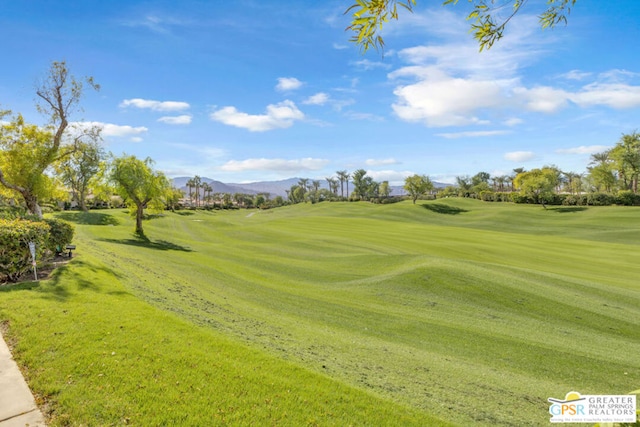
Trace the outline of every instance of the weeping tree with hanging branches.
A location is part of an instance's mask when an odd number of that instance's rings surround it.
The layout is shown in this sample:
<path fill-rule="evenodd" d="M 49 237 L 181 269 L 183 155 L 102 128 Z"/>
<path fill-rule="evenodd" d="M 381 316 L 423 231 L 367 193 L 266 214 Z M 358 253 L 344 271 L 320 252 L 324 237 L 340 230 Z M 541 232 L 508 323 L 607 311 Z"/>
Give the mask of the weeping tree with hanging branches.
<path fill-rule="evenodd" d="M 417 4 L 417 0 L 358 0 L 346 10 L 345 14 L 351 14 L 351 24 L 346 28 L 353 34 L 350 40 L 360 46 L 364 52 L 371 48 L 378 50 L 383 49 L 385 45 L 384 40 L 380 33 L 386 23 L 399 18 L 399 10 L 405 10 L 411 13 Z M 528 0 L 468 0 L 473 8 L 466 18 L 470 23 L 470 29 L 479 45 L 480 51 L 491 48 L 495 42 L 501 39 L 508 24 L 514 16 L 526 8 Z M 540 26 L 544 29 L 554 27 L 561 23 L 567 23 L 567 18 L 577 0 L 547 0 L 545 9 L 538 12 Z M 460 0 L 441 0 L 443 5 L 457 5 Z"/>
<path fill-rule="evenodd" d="M 171 188 L 168 180 L 163 173 L 153 169 L 153 161 L 149 158 L 141 160 L 131 155 L 124 155 L 113 159 L 109 176 L 115 186 L 118 193 L 131 207 L 136 220 L 135 233 L 139 236 L 144 237 L 143 223 L 144 209 L 151 208 L 161 211 L 164 207 L 164 200 Z"/>

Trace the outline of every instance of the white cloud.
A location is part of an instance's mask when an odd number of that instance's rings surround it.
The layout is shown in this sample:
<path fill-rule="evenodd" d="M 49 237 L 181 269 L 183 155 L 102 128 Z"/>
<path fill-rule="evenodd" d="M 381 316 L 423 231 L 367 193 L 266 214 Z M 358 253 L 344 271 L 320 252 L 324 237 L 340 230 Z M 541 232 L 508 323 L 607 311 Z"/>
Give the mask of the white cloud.
<path fill-rule="evenodd" d="M 314 105 L 322 105 L 326 104 L 329 100 L 329 95 L 325 93 L 321 92 L 311 96 L 304 101 L 303 100 L 303 104 Z"/>
<path fill-rule="evenodd" d="M 396 99 L 392 106 L 395 113 L 401 120 L 422 123 L 429 127 L 459 126 L 487 124 L 492 117 L 498 117 L 506 111 L 527 111 L 550 114 L 573 105 L 582 108 L 598 106 L 620 109 L 640 108 L 640 86 L 634 86 L 631 81 L 637 78 L 640 74 L 624 70 L 610 70 L 597 76 L 594 81 L 578 89 L 569 89 L 560 85 L 532 86 L 523 82 L 522 70 L 545 52 L 546 45 L 556 37 L 548 32 L 540 36 L 539 25 L 535 16 L 520 15 L 516 17 L 505 37 L 490 50 L 479 53 L 477 43 L 470 37 L 462 35 L 455 23 L 460 20 L 456 14 L 435 12 L 430 10 L 412 19 L 402 31 L 411 28 L 412 32 L 422 30 L 444 39 L 444 43 L 413 47 L 401 50 L 397 56 L 408 64 L 388 74 L 389 79 L 397 83 L 394 92 Z M 586 81 L 592 74 L 575 70 L 555 77 L 560 80 Z M 520 124 L 522 120 L 513 118 L 502 122 L 508 126 Z M 429 21 L 438 23 L 427 28 L 425 17 L 430 17 Z"/>
<path fill-rule="evenodd" d="M 173 125 L 186 125 L 190 124 L 192 120 L 192 116 L 188 115 L 181 115 L 179 116 L 165 116 L 158 119 L 157 121 L 160 122 Z"/>
<path fill-rule="evenodd" d="M 524 162 L 529 161 L 535 158 L 535 153 L 534 153 L 530 151 L 517 151 L 513 152 L 505 153 L 504 158 L 507 160 L 515 162 Z"/>
<path fill-rule="evenodd" d="M 584 72 L 577 70 L 572 70 L 568 72 L 560 75 L 559 77 L 570 80 L 574 80 L 578 81 L 583 80 L 592 75 L 592 73 L 588 72 Z"/>
<path fill-rule="evenodd" d="M 348 119 L 353 120 L 364 120 L 377 122 L 381 122 L 385 120 L 385 118 L 371 113 L 356 112 L 352 111 L 349 111 L 344 114 Z"/>
<path fill-rule="evenodd" d="M 405 24 L 414 24 L 411 33 L 421 29 L 447 41 L 441 44 L 430 43 L 426 46 L 417 46 L 401 50 L 398 56 L 410 64 L 422 66 L 434 66 L 453 75 L 479 79 L 509 79 L 515 76 L 518 70 L 531 63 L 544 52 L 544 46 L 554 37 L 549 33 L 540 33 L 538 20 L 535 16 L 520 14 L 513 19 L 504 37 L 490 49 L 479 52 L 477 42 L 469 35 L 468 26 L 459 14 L 442 9 L 438 10 L 432 9 L 420 14 L 413 14 L 404 20 Z"/>
<path fill-rule="evenodd" d="M 598 105 L 603 105 L 617 109 L 622 109 L 640 107 L 640 86 L 632 86 L 627 84 L 617 83 L 593 83 L 585 86 L 580 92 L 569 95 L 568 98 L 579 106 L 584 107 Z"/>
<path fill-rule="evenodd" d="M 132 137 L 135 135 L 139 135 L 147 132 L 149 128 L 143 127 L 145 126 L 134 127 L 127 125 L 118 125 L 106 123 L 103 126 L 102 136 L 125 137 Z"/>
<path fill-rule="evenodd" d="M 330 160 L 310 158 L 297 159 L 293 160 L 279 159 L 272 159 L 261 158 L 257 159 L 248 159 L 240 161 L 232 160 L 224 164 L 221 169 L 225 171 L 239 172 L 244 171 L 267 171 L 290 172 L 309 171 L 320 170 L 328 164 Z"/>
<path fill-rule="evenodd" d="M 452 133 L 441 133 L 436 135 L 449 139 L 464 138 L 471 137 L 484 137 L 497 136 L 507 134 L 511 131 L 499 130 L 494 130 L 492 131 L 468 131 Z"/>
<path fill-rule="evenodd" d="M 157 15 L 148 15 L 141 18 L 132 20 L 122 21 L 120 25 L 131 27 L 141 27 L 160 34 L 171 34 L 171 28 L 181 26 L 190 25 L 192 22 L 177 19 L 174 17 L 161 17 Z"/>
<path fill-rule="evenodd" d="M 613 69 L 605 72 L 600 73 L 598 77 L 600 81 L 608 83 L 627 83 L 632 78 L 640 76 L 640 73 L 633 72 L 625 70 Z"/>
<path fill-rule="evenodd" d="M 154 111 L 168 112 L 169 111 L 179 111 L 184 110 L 190 108 L 189 104 L 185 102 L 173 101 L 164 101 L 148 100 L 137 98 L 132 99 L 128 99 L 121 102 L 120 107 L 126 108 L 130 106 L 142 109 L 150 109 Z"/>
<path fill-rule="evenodd" d="M 593 154 L 602 152 L 607 150 L 611 148 L 610 146 L 600 145 L 593 145 L 589 146 L 582 146 L 564 149 L 557 149 L 555 153 L 562 154 Z"/>
<path fill-rule="evenodd" d="M 548 113 L 553 113 L 568 106 L 570 101 L 580 107 L 604 106 L 617 109 L 627 109 L 640 107 L 640 87 L 622 83 L 607 83 L 595 82 L 586 85 L 576 92 L 571 92 L 547 86 L 541 86 L 530 89 L 519 87 L 514 90 L 514 95 L 520 98 L 526 109 L 537 112 Z"/>
<path fill-rule="evenodd" d="M 367 175 L 372 177 L 376 182 L 388 181 L 392 185 L 399 185 L 403 184 L 406 177 L 411 176 L 415 174 L 415 172 L 409 171 L 402 171 L 388 170 L 376 171 L 368 170 Z"/>
<path fill-rule="evenodd" d="M 537 112 L 548 113 L 553 113 L 567 106 L 568 105 L 569 93 L 563 90 L 545 86 L 541 86 L 530 89 L 522 87 L 516 88 L 513 93 L 520 98 L 526 109 Z"/>
<path fill-rule="evenodd" d="M 228 106 L 214 112 L 209 116 L 212 120 L 220 122 L 227 125 L 243 128 L 253 132 L 259 132 L 282 128 L 287 128 L 293 125 L 294 121 L 304 119 L 304 115 L 291 100 L 286 100 L 277 104 L 272 104 L 267 106 L 265 114 L 257 115 L 253 115 L 238 111 L 235 107 Z"/>
<path fill-rule="evenodd" d="M 412 76 L 420 79 L 417 83 L 396 87 L 394 93 L 398 98 L 392 107 L 397 116 L 404 120 L 414 122 L 421 122 L 431 127 L 456 126 L 475 124 L 484 124 L 488 122 L 476 116 L 482 109 L 502 107 L 510 103 L 504 93 L 506 87 L 511 85 L 512 81 L 467 79 L 452 77 L 436 67 L 406 67 L 388 75 L 392 78 L 397 78 L 403 76 Z"/>
<path fill-rule="evenodd" d="M 392 158 L 389 158 L 385 159 L 367 159 L 364 163 L 368 166 L 373 166 L 390 165 L 399 164 L 399 163 L 396 159 Z"/>
<path fill-rule="evenodd" d="M 348 49 L 349 46 L 344 44 L 333 43 L 333 48 L 337 50 L 341 50 Z"/>
<path fill-rule="evenodd" d="M 299 88 L 304 84 L 296 78 L 290 77 L 289 78 L 285 77 L 277 78 L 278 82 L 276 86 L 276 90 L 281 91 L 289 91 L 294 90 Z"/>
<path fill-rule="evenodd" d="M 85 128 L 98 127 L 102 129 L 101 136 L 104 137 L 127 138 L 134 142 L 139 142 L 143 140 L 139 135 L 146 133 L 149 129 L 143 126 L 135 127 L 127 125 L 120 125 L 98 122 L 72 122 L 69 126 L 80 128 L 80 129 Z"/>
<path fill-rule="evenodd" d="M 356 100 L 350 99 L 344 99 L 340 100 L 331 98 L 328 94 L 323 92 L 319 92 L 305 99 L 302 103 L 306 105 L 319 105 L 317 106 L 329 105 L 336 111 L 341 111 L 345 107 L 354 104 Z"/>
<path fill-rule="evenodd" d="M 524 122 L 522 119 L 518 118 L 512 118 L 505 120 L 503 123 L 504 125 L 512 127 L 523 123 Z"/>
<path fill-rule="evenodd" d="M 350 64 L 362 69 L 366 71 L 374 69 L 382 68 L 383 69 L 387 69 L 391 68 L 391 64 L 386 63 L 378 61 L 373 61 L 366 59 L 356 61 L 352 61 Z"/>
<path fill-rule="evenodd" d="M 205 147 L 188 144 L 180 143 L 172 143 L 167 145 L 169 145 L 178 149 L 179 150 L 192 152 L 197 154 L 199 159 L 204 159 L 209 160 L 218 159 L 227 155 L 227 151 L 219 148 L 207 146 Z"/>

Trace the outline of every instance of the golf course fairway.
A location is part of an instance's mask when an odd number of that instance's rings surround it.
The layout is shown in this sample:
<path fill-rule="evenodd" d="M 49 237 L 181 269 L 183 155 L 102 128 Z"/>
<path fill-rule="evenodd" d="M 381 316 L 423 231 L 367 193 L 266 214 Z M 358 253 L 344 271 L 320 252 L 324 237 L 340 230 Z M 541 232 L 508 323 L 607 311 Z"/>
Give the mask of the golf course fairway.
<path fill-rule="evenodd" d="M 177 211 L 153 216 L 144 222 L 146 239 L 133 236 L 133 220 L 125 210 L 55 213 L 76 226 L 74 258 L 45 281 L 0 287 L 0 322 L 30 385 L 53 425 L 432 425 L 539 426 L 550 422 L 548 397 L 562 397 L 571 390 L 584 394 L 625 394 L 640 387 L 640 207 L 543 207 L 453 198 L 382 205 L 343 202 L 295 205 L 271 210 Z"/>

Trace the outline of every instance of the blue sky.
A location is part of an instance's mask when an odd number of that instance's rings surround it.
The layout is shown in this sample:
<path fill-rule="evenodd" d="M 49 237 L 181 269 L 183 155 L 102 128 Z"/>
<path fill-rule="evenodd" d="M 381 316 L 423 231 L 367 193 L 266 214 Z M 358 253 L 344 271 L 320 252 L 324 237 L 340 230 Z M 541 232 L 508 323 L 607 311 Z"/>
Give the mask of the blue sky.
<path fill-rule="evenodd" d="M 640 0 L 578 0 L 567 25 L 542 32 L 534 15 L 544 9 L 544 1 L 530 0 L 525 11 L 512 21 L 503 39 L 489 51 L 479 53 L 465 20 L 468 4 L 443 7 L 440 1 L 419 0 L 413 14 L 403 13 L 399 22 L 389 23 L 384 32 L 387 47 L 383 55 L 372 50 L 364 55 L 348 41 L 346 9 L 350 1 L 204 1 L 80 1 L 0 1 L 0 33 L 3 55 L 0 77 L 0 108 L 22 113 L 30 122 L 43 123 L 34 108 L 34 86 L 52 61 L 65 60 L 76 76 L 92 75 L 101 86 L 100 92 L 87 92 L 82 110 L 73 119 L 102 124 L 106 150 L 154 158 L 157 167 L 172 177 L 199 175 L 230 183 L 303 177 L 322 180 L 340 170 L 366 169 L 376 180 L 398 184 L 411 173 L 425 174 L 438 181 L 452 182 L 455 176 L 487 171 L 493 175 L 509 174 L 517 166 L 529 169 L 553 163 L 566 171 L 585 172 L 590 154 L 614 145 L 622 135 L 640 128 Z"/>

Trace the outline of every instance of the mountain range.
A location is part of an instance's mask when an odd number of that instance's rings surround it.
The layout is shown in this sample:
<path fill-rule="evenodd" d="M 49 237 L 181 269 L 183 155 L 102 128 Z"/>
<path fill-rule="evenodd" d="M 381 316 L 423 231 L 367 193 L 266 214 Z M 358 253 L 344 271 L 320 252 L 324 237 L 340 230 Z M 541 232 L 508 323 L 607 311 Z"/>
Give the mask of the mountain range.
<path fill-rule="evenodd" d="M 278 196 L 287 197 L 286 190 L 289 190 L 292 186 L 297 185 L 300 179 L 296 177 L 277 181 L 265 181 L 246 183 L 225 183 L 202 176 L 201 181 L 212 186 L 214 193 L 228 193 L 233 194 L 238 193 L 251 194 L 268 193 L 273 197 Z M 186 184 L 192 177 L 177 177 L 172 179 L 173 186 L 188 193 L 188 188 Z M 391 195 L 404 195 L 405 192 L 402 186 L 391 186 Z M 445 188 L 448 184 L 433 181 L 435 188 Z M 328 188 L 328 184 L 325 180 L 321 180 L 321 188 Z M 351 182 L 348 189 L 352 192 L 353 186 Z"/>

